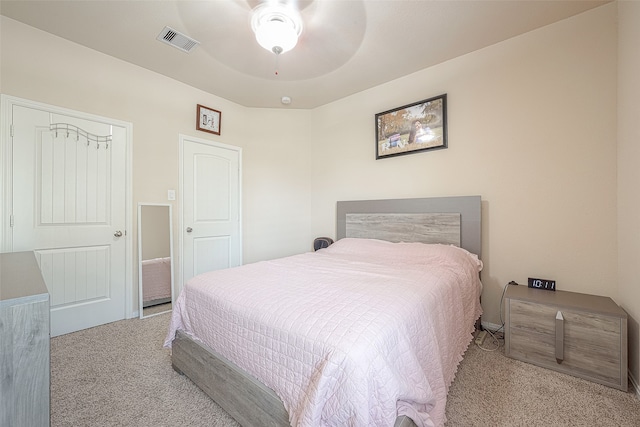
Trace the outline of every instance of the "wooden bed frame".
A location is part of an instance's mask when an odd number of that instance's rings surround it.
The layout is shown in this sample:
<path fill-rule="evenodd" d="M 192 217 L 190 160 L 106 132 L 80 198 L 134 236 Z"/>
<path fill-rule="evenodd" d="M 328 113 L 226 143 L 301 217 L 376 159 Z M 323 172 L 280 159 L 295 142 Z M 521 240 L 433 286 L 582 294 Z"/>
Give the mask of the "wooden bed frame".
<path fill-rule="evenodd" d="M 481 196 L 462 196 L 454 197 L 337 202 L 337 238 L 350 237 L 364 237 L 395 241 L 413 241 L 427 243 L 455 244 L 477 255 L 481 256 Z M 274 392 L 211 349 L 178 330 L 172 346 L 172 367 L 178 372 L 185 375 L 244 427 L 290 426 L 288 414 L 282 402 Z M 395 427 L 415 427 L 414 422 L 406 416 L 396 418 Z"/>

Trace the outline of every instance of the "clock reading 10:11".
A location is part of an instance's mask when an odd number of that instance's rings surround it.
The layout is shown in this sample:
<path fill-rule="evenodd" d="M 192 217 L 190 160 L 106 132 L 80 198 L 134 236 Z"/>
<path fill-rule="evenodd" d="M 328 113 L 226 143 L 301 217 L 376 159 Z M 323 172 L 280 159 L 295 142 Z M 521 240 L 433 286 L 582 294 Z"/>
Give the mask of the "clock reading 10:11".
<path fill-rule="evenodd" d="M 555 291 L 556 289 L 556 284 L 555 280 L 551 280 L 532 278 L 528 278 L 528 288 L 541 289 Z"/>

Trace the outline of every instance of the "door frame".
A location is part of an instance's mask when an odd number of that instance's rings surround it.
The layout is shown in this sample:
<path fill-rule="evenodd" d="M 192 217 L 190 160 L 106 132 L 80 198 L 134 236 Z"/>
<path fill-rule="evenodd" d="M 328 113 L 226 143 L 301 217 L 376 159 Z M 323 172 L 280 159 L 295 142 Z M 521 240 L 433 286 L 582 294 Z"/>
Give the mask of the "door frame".
<path fill-rule="evenodd" d="M 178 262 L 173 265 L 177 265 L 177 277 L 179 278 L 176 291 L 176 295 L 180 295 L 184 284 L 184 270 L 183 266 L 184 258 L 184 236 L 183 232 L 184 228 L 184 171 L 183 167 L 184 161 L 184 145 L 187 141 L 224 149 L 235 151 L 238 153 L 238 183 L 239 235 L 239 254 L 240 266 L 243 262 L 242 206 L 242 148 L 205 139 L 182 134 L 179 134 L 179 146 L 178 150 L 179 166 L 179 179 L 178 210 L 179 214 L 178 253 Z"/>
<path fill-rule="evenodd" d="M 136 317 L 137 309 L 133 307 L 133 274 L 132 197 L 132 148 L 133 124 L 128 122 L 34 101 L 8 95 L 0 94 L 0 127 L 2 131 L 0 135 L 0 164 L 3 172 L 0 176 L 0 187 L 4 195 L 2 202 L 3 209 L 0 209 L 0 252 L 12 252 L 10 214 L 13 210 L 12 201 L 12 178 L 13 174 L 12 159 L 12 114 L 14 106 L 20 106 L 83 119 L 112 124 L 126 129 L 126 155 L 125 168 L 126 172 L 125 211 L 125 319 Z"/>

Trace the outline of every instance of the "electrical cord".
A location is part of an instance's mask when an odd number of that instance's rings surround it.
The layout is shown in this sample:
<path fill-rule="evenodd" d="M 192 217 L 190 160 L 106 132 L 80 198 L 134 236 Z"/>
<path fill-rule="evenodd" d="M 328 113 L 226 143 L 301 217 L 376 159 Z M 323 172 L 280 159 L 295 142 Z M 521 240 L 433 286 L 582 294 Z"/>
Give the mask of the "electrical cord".
<path fill-rule="evenodd" d="M 493 345 L 494 346 L 488 348 L 484 346 L 484 342 L 481 346 L 481 344 L 476 344 L 480 349 L 484 351 L 491 352 L 498 350 L 502 345 L 500 341 L 500 338 L 495 335 L 498 331 L 493 331 L 493 332 L 488 329 L 484 329 L 492 339 Z"/>
<path fill-rule="evenodd" d="M 503 312 L 504 296 L 506 292 L 507 287 L 510 285 L 518 285 L 518 283 L 514 281 L 510 281 L 504 286 L 500 302 L 500 317 L 501 325 L 494 333 L 504 329 L 505 323 L 503 316 Z"/>
<path fill-rule="evenodd" d="M 484 347 L 480 344 L 476 344 L 479 348 L 485 351 L 495 351 L 499 349 L 501 345 L 500 338 L 496 336 L 500 331 L 504 329 L 505 323 L 503 316 L 503 309 L 504 297 L 506 290 L 509 285 L 518 285 L 518 283 L 514 281 L 510 281 L 504 286 L 500 302 L 500 315 L 501 327 L 493 331 L 485 328 L 484 330 L 487 331 L 488 335 L 492 337 L 493 347 L 489 348 Z"/>

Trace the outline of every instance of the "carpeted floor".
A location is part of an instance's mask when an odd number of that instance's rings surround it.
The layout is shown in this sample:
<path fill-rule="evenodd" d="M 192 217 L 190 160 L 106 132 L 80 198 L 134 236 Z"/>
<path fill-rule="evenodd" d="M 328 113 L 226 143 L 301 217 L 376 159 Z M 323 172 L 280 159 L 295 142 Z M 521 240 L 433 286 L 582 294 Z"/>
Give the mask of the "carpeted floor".
<path fill-rule="evenodd" d="M 174 372 L 171 366 L 169 350 L 162 348 L 169 320 L 169 313 L 143 319 L 125 320 L 51 339 L 51 426 L 238 426 L 238 424 L 186 378 Z M 485 352 L 472 344 L 467 352 L 449 392 L 447 407 L 447 426 L 621 426 L 640 427 L 640 401 L 635 394 L 624 392 L 506 358 L 501 351 Z"/>

